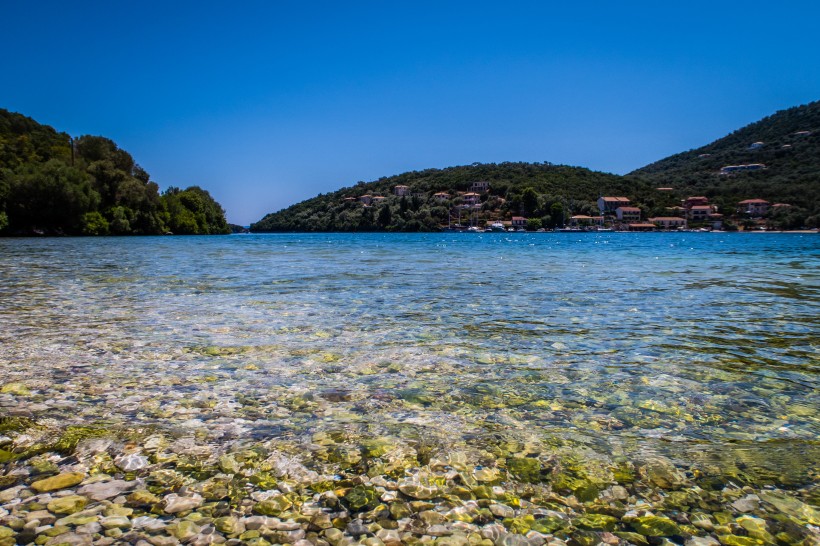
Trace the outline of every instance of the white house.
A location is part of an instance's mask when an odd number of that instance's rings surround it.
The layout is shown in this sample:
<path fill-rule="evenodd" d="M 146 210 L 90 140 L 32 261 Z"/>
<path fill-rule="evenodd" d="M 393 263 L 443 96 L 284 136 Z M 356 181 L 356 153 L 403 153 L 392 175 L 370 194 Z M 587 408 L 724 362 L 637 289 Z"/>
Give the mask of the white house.
<path fill-rule="evenodd" d="M 464 193 L 463 197 L 465 204 L 473 205 L 479 202 L 480 197 L 481 196 L 477 193 L 474 192 Z"/>
<path fill-rule="evenodd" d="M 483 193 L 488 191 L 490 185 L 489 181 L 473 181 L 471 187 L 471 191 L 476 192 Z"/>
<path fill-rule="evenodd" d="M 713 212 L 712 206 L 707 205 L 697 205 L 689 208 L 687 212 L 687 217 L 691 220 L 695 222 L 701 222 L 706 221 Z"/>
<path fill-rule="evenodd" d="M 753 217 L 759 217 L 765 215 L 768 211 L 770 207 L 770 203 L 762 199 L 749 199 L 740 202 L 739 204 L 738 212 L 747 214 Z"/>
<path fill-rule="evenodd" d="M 615 211 L 618 220 L 625 222 L 631 222 L 640 220 L 641 214 L 640 208 L 635 207 L 621 206 L 623 207 L 618 207 Z"/>
<path fill-rule="evenodd" d="M 627 197 L 600 197 L 598 200 L 598 207 L 601 213 L 601 214 L 608 213 L 614 213 L 617 208 L 629 206 L 631 202 Z"/>
<path fill-rule="evenodd" d="M 685 226 L 686 220 L 680 217 L 654 217 L 647 220 L 662 229 L 676 229 Z"/>

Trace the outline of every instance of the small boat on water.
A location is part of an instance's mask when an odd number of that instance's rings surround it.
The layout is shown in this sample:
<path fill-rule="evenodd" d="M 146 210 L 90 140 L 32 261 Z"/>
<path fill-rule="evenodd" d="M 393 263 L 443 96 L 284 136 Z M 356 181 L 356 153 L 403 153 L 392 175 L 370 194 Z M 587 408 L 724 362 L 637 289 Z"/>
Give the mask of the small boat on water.
<path fill-rule="evenodd" d="M 490 231 L 495 232 L 504 232 L 506 231 L 502 222 L 493 222 L 490 226 Z"/>

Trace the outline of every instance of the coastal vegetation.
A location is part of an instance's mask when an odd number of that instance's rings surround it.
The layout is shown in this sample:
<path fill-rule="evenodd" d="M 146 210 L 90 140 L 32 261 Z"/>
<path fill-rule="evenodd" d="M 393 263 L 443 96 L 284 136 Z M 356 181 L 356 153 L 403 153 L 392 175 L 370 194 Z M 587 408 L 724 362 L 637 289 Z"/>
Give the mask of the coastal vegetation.
<path fill-rule="evenodd" d="M 224 211 L 206 190 L 196 186 L 180 189 L 173 186 L 161 194 L 158 186 L 128 152 L 120 148 L 110 139 L 99 136 L 82 136 L 76 139 L 20 114 L 0 109 L 0 233 L 16 235 L 49 234 L 82 235 L 152 235 L 168 233 L 181 234 L 216 234 L 229 233 Z"/>
<path fill-rule="evenodd" d="M 546 226 L 560 225 L 564 214 L 597 210 L 596 200 L 600 191 L 623 193 L 628 191 L 649 192 L 650 188 L 643 184 L 633 185 L 620 176 L 554 164 L 511 163 L 481 164 L 410 172 L 380 179 L 370 183 L 363 183 L 331 193 L 318 196 L 267 216 L 250 227 L 252 231 L 437 231 L 441 225 L 447 225 L 450 214 L 457 222 L 455 209 L 466 202 L 457 192 L 469 192 L 474 180 L 490 181 L 489 190 L 480 196 L 481 212 L 498 218 L 520 213 L 532 217 L 542 218 Z M 384 196 L 384 202 L 365 207 L 359 199 L 363 195 Z M 392 195 L 396 185 L 409 187 L 409 194 L 404 196 Z M 449 194 L 446 199 L 435 196 L 438 192 Z M 465 213 L 462 221 L 467 223 L 470 213 Z"/>
<path fill-rule="evenodd" d="M 322 194 L 266 216 L 251 226 L 251 231 L 434 231 L 453 223 L 504 221 L 520 215 L 527 218 L 526 229 L 551 228 L 564 225 L 572 215 L 598 215 L 597 199 L 604 195 L 623 195 L 629 198 L 633 206 L 640 208 L 642 217 L 667 216 L 689 196 L 706 196 L 717 212 L 742 224 L 751 220 L 738 213 L 738 203 L 746 199 L 761 199 L 788 207 L 772 207 L 763 220 L 766 226 L 781 229 L 820 226 L 820 101 L 776 113 L 703 147 L 674 155 L 623 176 L 549 163 L 475 163 L 471 165 L 409 172 L 343 188 L 335 192 Z M 479 193 L 477 207 L 464 207 L 474 182 L 489 181 L 489 188 Z M 724 166 L 759 164 L 760 169 L 721 173 Z M 396 186 L 407 187 L 406 195 L 397 195 Z"/>

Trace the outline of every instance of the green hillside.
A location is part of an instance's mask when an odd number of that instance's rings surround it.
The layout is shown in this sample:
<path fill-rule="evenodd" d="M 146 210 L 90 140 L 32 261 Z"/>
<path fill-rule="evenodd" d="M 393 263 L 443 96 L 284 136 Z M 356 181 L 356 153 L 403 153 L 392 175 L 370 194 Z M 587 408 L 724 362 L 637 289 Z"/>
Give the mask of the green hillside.
<path fill-rule="evenodd" d="M 348 187 L 301 202 L 276 213 L 269 214 L 251 226 L 251 231 L 259 232 L 276 231 L 433 231 L 448 223 L 448 217 L 464 200 L 457 192 L 469 192 L 473 181 L 486 181 L 490 183 L 489 191 L 480 196 L 481 208 L 475 213 L 482 221 L 503 220 L 519 214 L 538 219 L 550 226 L 560 224 L 565 215 L 597 212 L 596 200 L 602 194 L 639 194 L 651 200 L 652 189 L 642 182 L 628 181 L 619 176 L 576 167 L 527 163 L 478 164 L 410 172 Z M 366 207 L 356 199 L 366 194 L 385 197 L 384 201 Z M 394 187 L 407 186 L 411 196 L 403 197 L 394 195 Z M 439 192 L 447 192 L 452 199 L 440 200 L 433 195 Z M 461 222 L 469 222 L 466 212 Z"/>
<path fill-rule="evenodd" d="M 531 226 L 551 227 L 559 224 L 571 214 L 597 214 L 596 199 L 602 195 L 626 196 L 641 209 L 643 218 L 671 215 L 670 209 L 689 196 L 706 196 L 728 220 L 727 227 L 745 220 L 735 216 L 738 201 L 756 198 L 793 205 L 772 210 L 765 220 L 771 227 L 789 229 L 820 226 L 820 101 L 806 105 L 782 111 L 741 129 L 704 147 L 675 155 L 637 170 L 624 177 L 576 167 L 523 163 L 483 164 L 410 172 L 348 187 L 304 201 L 266 216 L 251 226 L 251 231 L 431 231 L 447 224 L 464 201 L 458 193 L 468 192 L 474 181 L 490 181 L 490 191 L 481 195 L 481 210 L 472 217 L 480 223 L 511 218 L 518 214 L 536 220 Z M 720 175 L 722 166 L 764 163 L 765 169 Z M 393 188 L 398 185 L 406 185 L 415 197 L 395 197 Z M 364 195 L 385 197 L 367 207 L 357 199 Z M 433 197 L 436 192 L 447 192 L 453 198 L 445 201 Z M 660 186 L 672 190 L 659 191 Z"/>
<path fill-rule="evenodd" d="M 782 227 L 799 227 L 803 224 L 820 225 L 820 126 L 820 100 L 809 104 L 781 111 L 740 129 L 703 147 L 674 155 L 646 166 L 629 174 L 626 178 L 650 182 L 652 185 L 673 187 L 677 196 L 704 195 L 728 209 L 742 199 L 759 198 L 774 203 L 787 203 L 792 205 L 791 209 L 780 213 L 792 217 L 779 219 L 788 224 Z M 765 169 L 721 175 L 720 170 L 725 166 L 763 164 Z M 756 148 L 754 143 L 763 143 Z"/>
<path fill-rule="evenodd" d="M 0 109 L 0 235 L 58 234 L 75 235 L 121 235 L 174 233 L 179 234 L 220 234 L 229 232 L 224 212 L 207 191 L 195 186 L 182 190 L 172 187 L 160 196 L 158 184 L 150 180 L 150 175 L 134 161 L 132 156 L 109 139 L 97 136 L 82 136 L 76 139 L 20 114 Z"/>

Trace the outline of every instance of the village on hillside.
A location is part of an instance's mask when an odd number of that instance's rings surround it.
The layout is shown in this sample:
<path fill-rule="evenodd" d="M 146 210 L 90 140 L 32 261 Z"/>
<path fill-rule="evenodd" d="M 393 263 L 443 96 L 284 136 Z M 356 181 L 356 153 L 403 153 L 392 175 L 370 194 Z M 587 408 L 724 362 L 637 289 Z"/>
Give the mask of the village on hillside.
<path fill-rule="evenodd" d="M 445 191 L 431 192 L 412 192 L 408 185 L 395 185 L 390 196 L 366 194 L 356 197 L 346 196 L 343 201 L 352 202 L 358 201 L 363 207 L 375 207 L 393 199 L 413 199 L 445 206 L 449 209 L 449 224 L 440 226 L 443 230 L 458 231 L 497 231 L 512 232 L 535 231 L 681 231 L 765 230 L 769 228 L 766 217 L 770 210 L 792 206 L 784 203 L 771 203 L 761 198 L 750 198 L 738 202 L 732 211 L 721 210 L 705 196 L 687 196 L 666 209 L 667 215 L 646 217 L 642 209 L 625 196 L 601 196 L 597 201 L 598 214 L 572 214 L 571 206 L 561 207 L 560 217 L 550 227 L 540 218 L 530 218 L 512 213 L 504 208 L 505 198 L 490 195 L 491 185 L 489 181 L 473 181 L 468 191 L 450 193 Z M 763 164 L 723 167 L 720 175 L 730 175 L 737 170 L 766 168 Z M 667 195 L 666 201 L 673 201 L 674 187 L 659 187 L 654 191 Z"/>

